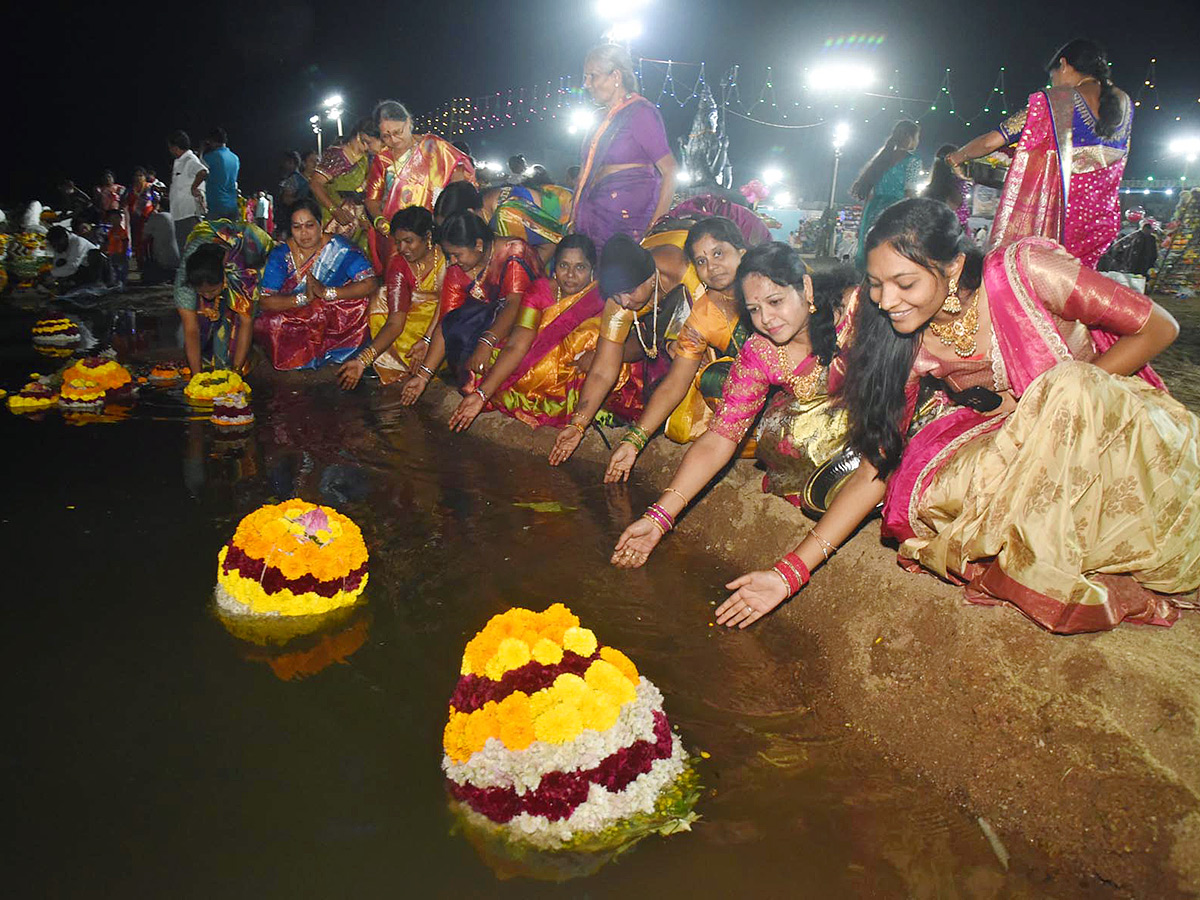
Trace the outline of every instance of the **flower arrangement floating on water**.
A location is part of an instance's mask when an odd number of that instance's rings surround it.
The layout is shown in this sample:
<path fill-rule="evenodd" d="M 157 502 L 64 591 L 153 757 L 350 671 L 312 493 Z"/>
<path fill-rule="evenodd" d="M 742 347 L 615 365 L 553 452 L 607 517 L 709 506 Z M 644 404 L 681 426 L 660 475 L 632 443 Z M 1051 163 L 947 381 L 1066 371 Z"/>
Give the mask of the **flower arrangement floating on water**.
<path fill-rule="evenodd" d="M 477 845 L 486 845 L 493 856 L 497 847 L 507 846 L 510 860 L 524 860 L 522 873 L 540 877 L 538 870 L 556 870 L 545 853 L 602 853 L 623 850 L 648 834 L 688 829 L 699 790 L 680 739 L 670 728 L 660 692 L 621 651 L 601 644 L 566 606 L 556 603 L 541 613 L 518 607 L 496 616 L 467 644 L 444 732 L 443 768 L 453 808 Z"/>
<path fill-rule="evenodd" d="M 250 393 L 250 388 L 238 373 L 228 370 L 215 370 L 208 372 L 203 372 L 193 375 L 184 390 L 185 397 L 194 402 L 210 405 L 217 397 L 233 393 Z"/>
<path fill-rule="evenodd" d="M 171 385 L 179 381 L 182 377 L 182 372 L 177 366 L 170 364 L 161 364 L 153 367 L 149 373 L 148 378 L 149 382 L 154 385 L 159 386 Z"/>
<path fill-rule="evenodd" d="M 91 410 L 103 407 L 106 395 L 106 389 L 95 381 L 87 378 L 73 378 L 63 381 L 60 390 L 59 405 L 65 409 Z"/>
<path fill-rule="evenodd" d="M 45 318 L 36 322 L 32 329 L 32 340 L 35 345 L 63 346 L 72 345 L 78 343 L 82 335 L 78 325 L 69 318 L 65 317 Z"/>
<path fill-rule="evenodd" d="M 217 604 L 224 613 L 246 616 L 318 616 L 357 602 L 367 582 L 367 549 L 357 524 L 335 510 L 296 499 L 277 504 L 264 506 L 244 518 L 218 556 Z"/>
<path fill-rule="evenodd" d="M 58 401 L 58 393 L 39 381 L 32 381 L 18 392 L 7 397 L 8 408 L 15 413 L 25 413 L 41 411 L 54 406 Z"/>
<path fill-rule="evenodd" d="M 92 381 L 104 389 L 110 399 L 121 393 L 131 392 L 133 379 L 129 371 L 114 360 L 101 356 L 91 356 L 80 360 L 62 372 L 62 377 L 64 384 L 74 380 Z"/>

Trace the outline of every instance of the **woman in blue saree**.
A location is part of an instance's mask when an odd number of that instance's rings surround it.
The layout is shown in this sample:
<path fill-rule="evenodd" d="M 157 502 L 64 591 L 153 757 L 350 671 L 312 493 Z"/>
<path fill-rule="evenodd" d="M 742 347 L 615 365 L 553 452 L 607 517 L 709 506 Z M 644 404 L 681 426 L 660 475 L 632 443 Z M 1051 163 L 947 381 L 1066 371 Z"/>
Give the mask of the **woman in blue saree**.
<path fill-rule="evenodd" d="M 866 165 L 850 189 L 851 194 L 865 202 L 859 226 L 855 267 L 860 273 L 865 272 L 866 262 L 865 251 L 866 235 L 884 210 L 907 197 L 916 196 L 918 183 L 921 175 L 921 162 L 915 151 L 919 143 L 920 126 L 911 120 L 902 120 L 896 123 L 888 140 Z"/>
<path fill-rule="evenodd" d="M 320 205 L 310 197 L 297 202 L 291 213 L 291 237 L 269 254 L 261 281 L 260 311 L 254 327 L 255 340 L 262 345 L 276 369 L 316 368 L 329 363 L 340 364 L 353 356 L 368 335 L 368 301 L 378 288 L 378 279 L 366 257 L 344 237 L 322 233 Z"/>

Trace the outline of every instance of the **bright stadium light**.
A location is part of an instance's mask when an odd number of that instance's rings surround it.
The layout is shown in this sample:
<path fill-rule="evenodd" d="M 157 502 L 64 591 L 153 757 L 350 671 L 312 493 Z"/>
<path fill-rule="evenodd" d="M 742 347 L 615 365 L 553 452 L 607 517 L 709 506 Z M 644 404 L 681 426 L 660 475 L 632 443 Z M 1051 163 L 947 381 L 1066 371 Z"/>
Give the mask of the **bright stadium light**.
<path fill-rule="evenodd" d="M 489 160 L 480 163 L 480 167 L 486 170 L 501 173 L 506 171 L 506 167 L 497 161 Z"/>
<path fill-rule="evenodd" d="M 807 84 L 810 90 L 824 92 L 851 92 L 864 91 L 873 86 L 876 80 L 876 73 L 869 66 L 853 63 L 828 63 L 810 70 L 807 80 Z"/>
<path fill-rule="evenodd" d="M 784 180 L 784 173 L 780 168 L 773 166 L 769 166 L 762 172 L 762 181 L 768 186 L 772 186 L 778 184 Z"/>
<path fill-rule="evenodd" d="M 778 208 L 790 206 L 793 202 L 793 196 L 791 192 L 785 190 L 780 192 L 775 196 L 773 206 Z"/>
<path fill-rule="evenodd" d="M 320 121 L 320 116 L 313 114 L 309 119 L 310 124 L 317 125 Z"/>
<path fill-rule="evenodd" d="M 687 185 L 691 183 L 693 179 L 692 173 L 688 170 L 684 169 L 680 169 L 677 173 L 676 180 L 678 184 Z"/>
<path fill-rule="evenodd" d="M 329 97 L 324 101 L 324 106 L 328 108 L 342 107 L 343 103 L 343 97 L 339 94 L 335 93 Z"/>
<path fill-rule="evenodd" d="M 596 12 L 602 18 L 614 21 L 627 20 L 640 9 L 647 5 L 648 0 L 600 0 L 596 4 Z"/>
<path fill-rule="evenodd" d="M 643 31 L 642 21 L 638 19 L 630 19 L 614 23 L 603 35 L 606 40 L 615 43 L 627 44 L 641 35 Z"/>
<path fill-rule="evenodd" d="M 848 123 L 844 122 L 840 122 L 835 125 L 832 140 L 835 150 L 839 150 L 844 147 L 848 140 L 850 135 L 850 127 Z"/>
<path fill-rule="evenodd" d="M 579 107 L 572 110 L 568 117 L 568 132 L 572 134 L 588 130 L 593 126 L 596 116 L 595 110 L 584 107 Z"/>
<path fill-rule="evenodd" d="M 1191 163 L 1196 161 L 1200 156 L 1200 136 L 1184 136 L 1172 140 L 1168 146 L 1169 152 L 1173 155 L 1183 156 L 1186 162 Z"/>

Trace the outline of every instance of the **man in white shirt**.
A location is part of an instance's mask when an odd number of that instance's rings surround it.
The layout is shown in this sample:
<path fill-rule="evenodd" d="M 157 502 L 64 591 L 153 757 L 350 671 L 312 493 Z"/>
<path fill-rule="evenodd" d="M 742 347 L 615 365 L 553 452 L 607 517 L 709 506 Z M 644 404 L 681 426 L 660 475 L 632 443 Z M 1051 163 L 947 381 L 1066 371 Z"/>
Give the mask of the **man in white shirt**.
<path fill-rule="evenodd" d="M 168 150 L 175 159 L 169 191 L 170 211 L 174 223 L 178 247 L 181 253 L 186 245 L 188 236 L 204 215 L 206 210 L 205 181 L 208 175 L 208 169 L 192 150 L 190 139 L 186 132 L 179 130 L 170 134 L 167 139 Z"/>
<path fill-rule="evenodd" d="M 268 224 L 269 208 L 270 204 L 265 191 L 259 191 L 256 198 L 254 215 L 256 224 L 260 228 L 269 233 Z"/>
<path fill-rule="evenodd" d="M 90 285 L 107 283 L 108 279 L 106 273 L 107 259 L 96 245 L 77 234 L 68 232 L 62 225 L 50 227 L 46 241 L 55 254 L 50 274 L 57 281 L 59 289 L 69 289 Z"/>

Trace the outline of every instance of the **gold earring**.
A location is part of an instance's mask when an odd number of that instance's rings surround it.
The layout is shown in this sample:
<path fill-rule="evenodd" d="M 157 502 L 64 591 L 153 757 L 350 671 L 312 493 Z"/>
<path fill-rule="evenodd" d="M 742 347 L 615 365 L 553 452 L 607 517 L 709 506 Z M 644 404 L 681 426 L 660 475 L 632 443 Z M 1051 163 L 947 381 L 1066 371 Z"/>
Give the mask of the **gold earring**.
<path fill-rule="evenodd" d="M 817 308 L 813 299 L 810 299 L 808 306 L 810 315 L 817 313 Z"/>
<path fill-rule="evenodd" d="M 961 301 L 958 295 L 958 279 L 956 277 L 950 279 L 948 286 L 948 294 L 942 306 L 942 310 L 948 314 L 955 315 L 962 311 L 962 306 Z"/>

